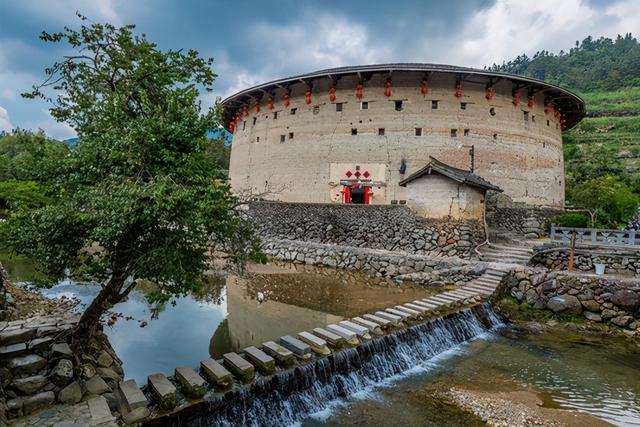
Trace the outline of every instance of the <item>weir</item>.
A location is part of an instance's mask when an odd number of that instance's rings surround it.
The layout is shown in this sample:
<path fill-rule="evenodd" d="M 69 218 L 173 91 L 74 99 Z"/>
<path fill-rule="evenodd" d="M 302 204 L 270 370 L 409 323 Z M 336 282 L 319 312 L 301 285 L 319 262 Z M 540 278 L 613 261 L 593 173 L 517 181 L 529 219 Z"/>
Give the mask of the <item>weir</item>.
<path fill-rule="evenodd" d="M 301 421 L 311 414 L 325 409 L 338 400 L 346 398 L 363 389 L 376 387 L 386 380 L 405 373 L 414 368 L 427 365 L 431 359 L 490 330 L 502 325 L 501 320 L 497 317 L 488 304 L 484 303 L 429 321 L 361 342 L 358 346 L 335 352 L 325 357 L 316 357 L 296 367 L 278 372 L 273 375 L 257 378 L 255 382 L 245 385 L 236 384 L 233 388 L 225 393 L 208 392 L 204 399 L 182 408 L 178 411 L 147 421 L 144 426 L 257 426 L 288 425 Z"/>

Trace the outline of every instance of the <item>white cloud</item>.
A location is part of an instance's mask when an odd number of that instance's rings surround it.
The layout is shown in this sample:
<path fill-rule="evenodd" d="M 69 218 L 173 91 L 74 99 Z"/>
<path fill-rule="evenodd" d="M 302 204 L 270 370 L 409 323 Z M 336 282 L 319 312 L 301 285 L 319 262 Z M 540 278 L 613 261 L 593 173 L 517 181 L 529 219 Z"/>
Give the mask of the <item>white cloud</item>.
<path fill-rule="evenodd" d="M 133 2 L 122 0 L 60 0 L 44 2 L 40 0 L 21 0 L 15 1 L 16 5 L 20 6 L 28 13 L 34 15 L 43 17 L 51 21 L 68 25 L 70 20 L 74 17 L 76 10 L 93 21 L 106 21 L 116 25 L 122 25 L 123 11 L 130 9 Z M 121 5 L 126 6 L 121 9 Z M 129 8 L 125 7 L 129 4 Z"/>
<path fill-rule="evenodd" d="M 41 129 L 45 132 L 46 135 L 52 138 L 59 140 L 65 140 L 76 136 L 76 132 L 71 126 L 64 122 L 58 122 L 54 120 L 50 115 L 47 119 L 28 127 L 34 130 Z"/>
<path fill-rule="evenodd" d="M 1 106 L 0 107 L 0 132 L 4 131 L 6 132 L 10 132 L 14 128 L 11 122 L 10 123 L 9 115 L 6 109 Z"/>

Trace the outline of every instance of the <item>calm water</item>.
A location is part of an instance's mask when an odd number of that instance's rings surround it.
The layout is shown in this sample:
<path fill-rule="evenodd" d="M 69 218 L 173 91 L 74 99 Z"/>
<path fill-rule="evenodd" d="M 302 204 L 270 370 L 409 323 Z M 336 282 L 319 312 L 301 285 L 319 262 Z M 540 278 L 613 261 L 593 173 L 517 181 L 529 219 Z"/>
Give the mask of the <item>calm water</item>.
<path fill-rule="evenodd" d="M 544 393 L 546 404 L 555 407 L 575 409 L 592 414 L 616 425 L 640 425 L 640 350 L 624 340 L 587 338 L 565 333 L 527 334 L 506 328 L 454 349 L 426 366 L 380 385 L 377 389 L 364 391 L 338 406 L 312 416 L 304 425 L 312 427 L 345 425 L 424 426 L 474 425 L 478 421 L 434 397 L 433 391 L 454 385 L 479 390 L 513 389 L 528 383 Z M 197 366 L 201 359 L 211 356 L 218 358 L 223 353 L 327 324 L 365 312 L 426 296 L 430 291 L 410 286 L 399 288 L 394 284 L 360 275 L 325 269 L 265 266 L 253 268 L 247 278 L 230 277 L 209 281 L 200 294 L 178 299 L 161 307 L 152 307 L 146 301 L 143 289 L 133 292 L 127 301 L 113 308 L 123 316 L 105 331 L 124 364 L 126 376 L 144 384 L 147 374 L 155 372 L 171 374 L 176 366 Z M 63 282 L 42 292 L 49 297 L 74 296 L 87 305 L 99 290 L 99 286 Z M 30 272 L 27 264 L 2 261 L 15 280 L 29 280 Z M 139 327 L 144 320 L 146 327 Z"/>

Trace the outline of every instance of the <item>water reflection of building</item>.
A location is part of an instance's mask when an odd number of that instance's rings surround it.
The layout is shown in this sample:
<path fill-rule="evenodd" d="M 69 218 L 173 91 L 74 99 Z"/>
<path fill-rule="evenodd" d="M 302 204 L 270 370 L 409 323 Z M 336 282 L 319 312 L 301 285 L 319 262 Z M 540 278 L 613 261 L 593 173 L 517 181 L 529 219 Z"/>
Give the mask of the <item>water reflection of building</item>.
<path fill-rule="evenodd" d="M 273 340 L 284 335 L 290 335 L 305 330 L 309 330 L 342 320 L 342 316 L 332 314 L 294 305 L 287 304 L 268 299 L 261 303 L 257 302 L 256 295 L 248 295 L 246 279 L 241 279 L 235 276 L 229 276 L 227 280 L 227 305 L 228 315 L 226 320 L 220 323 L 211 339 L 209 351 L 212 357 L 217 358 L 221 357 L 225 352 L 238 350 L 251 345 L 258 345 L 266 341 Z"/>

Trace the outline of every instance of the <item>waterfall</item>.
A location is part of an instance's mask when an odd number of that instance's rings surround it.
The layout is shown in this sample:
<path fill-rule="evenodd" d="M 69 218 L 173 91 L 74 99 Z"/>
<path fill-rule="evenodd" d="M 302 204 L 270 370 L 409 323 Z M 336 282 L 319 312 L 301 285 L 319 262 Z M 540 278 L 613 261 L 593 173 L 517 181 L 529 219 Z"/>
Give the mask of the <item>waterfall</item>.
<path fill-rule="evenodd" d="M 405 329 L 365 342 L 359 346 L 334 353 L 327 357 L 316 359 L 306 364 L 266 377 L 259 378 L 253 384 L 237 388 L 225 394 L 210 395 L 202 404 L 192 406 L 165 418 L 157 419 L 162 425 L 203 427 L 208 426 L 230 427 L 239 425 L 256 427 L 291 425 L 303 420 L 310 414 L 324 410 L 332 403 L 368 388 L 374 388 L 385 380 L 420 366 L 427 366 L 433 358 L 503 324 L 487 304 L 470 309 L 466 309 L 451 315 Z"/>

